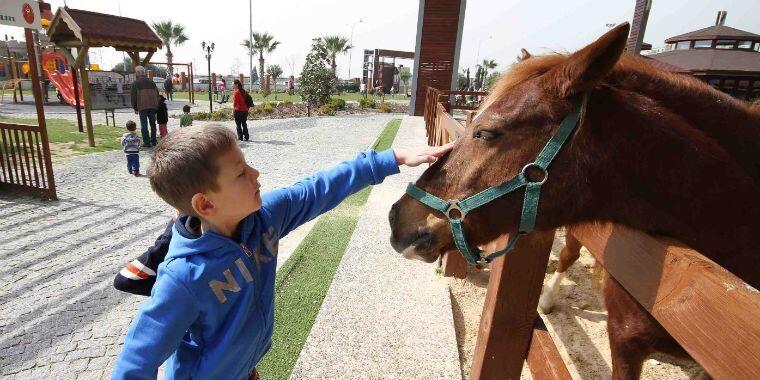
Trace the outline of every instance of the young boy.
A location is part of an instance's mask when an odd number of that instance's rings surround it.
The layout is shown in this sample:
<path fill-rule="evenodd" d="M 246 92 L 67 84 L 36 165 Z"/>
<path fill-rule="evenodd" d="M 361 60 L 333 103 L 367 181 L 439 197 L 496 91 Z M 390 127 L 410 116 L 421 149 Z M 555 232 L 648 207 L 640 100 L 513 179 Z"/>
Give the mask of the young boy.
<path fill-rule="evenodd" d="M 129 173 L 140 177 L 139 168 L 139 156 L 140 138 L 136 133 L 136 122 L 129 120 L 126 124 L 126 128 L 128 132 L 123 134 L 121 138 L 121 144 L 123 145 L 125 154 L 127 159 L 127 166 Z"/>
<path fill-rule="evenodd" d="M 399 165 L 413 166 L 434 161 L 450 150 L 451 146 L 380 152 L 368 151 L 329 170 L 322 171 L 291 186 L 260 195 L 259 172 L 247 164 L 231 130 L 218 126 L 183 128 L 165 137 L 154 151 L 149 170 L 151 186 L 158 195 L 182 214 L 173 226 L 171 241 L 164 262 L 159 265 L 151 295 L 133 321 L 113 373 L 113 378 L 155 378 L 159 366 L 166 360 L 167 378 L 199 378 L 244 379 L 255 374 L 255 367 L 271 345 L 274 305 L 274 284 L 278 241 L 298 226 L 331 209 L 348 196 L 369 185 L 382 182 L 386 176 L 397 173 Z M 200 231 L 193 232 L 188 226 L 189 215 L 200 220 Z"/>
<path fill-rule="evenodd" d="M 180 119 L 180 127 L 184 127 L 191 126 L 192 124 L 193 119 L 191 114 L 190 113 L 190 107 L 189 105 L 185 105 L 184 107 L 183 105 L 183 114 L 181 118 Z"/>

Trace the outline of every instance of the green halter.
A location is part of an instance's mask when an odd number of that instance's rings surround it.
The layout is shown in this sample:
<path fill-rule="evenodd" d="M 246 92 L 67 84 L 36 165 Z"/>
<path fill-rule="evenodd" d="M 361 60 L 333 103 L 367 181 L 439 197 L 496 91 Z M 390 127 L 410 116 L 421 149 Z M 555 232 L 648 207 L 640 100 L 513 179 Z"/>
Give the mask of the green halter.
<path fill-rule="evenodd" d="M 472 264 L 480 262 L 489 263 L 494 259 L 512 250 L 520 237 L 529 233 L 534 229 L 537 213 L 541 187 L 548 178 L 548 167 L 578 123 L 582 106 L 587 102 L 587 96 L 580 102 L 562 121 L 557 131 L 550 139 L 533 162 L 526 165 L 517 176 L 497 186 L 488 188 L 476 194 L 461 200 L 446 201 L 433 195 L 410 183 L 406 190 L 407 194 L 434 209 L 443 213 L 449 219 L 451 229 L 456 246 L 467 261 Z M 525 193 L 518 233 L 511 238 L 505 248 L 496 252 L 483 256 L 484 251 L 480 250 L 473 252 L 469 247 L 463 230 L 462 221 L 469 212 L 492 201 L 525 186 Z M 542 180 L 535 182 L 531 181 L 526 175 L 526 170 L 531 167 L 538 168 L 543 172 Z"/>

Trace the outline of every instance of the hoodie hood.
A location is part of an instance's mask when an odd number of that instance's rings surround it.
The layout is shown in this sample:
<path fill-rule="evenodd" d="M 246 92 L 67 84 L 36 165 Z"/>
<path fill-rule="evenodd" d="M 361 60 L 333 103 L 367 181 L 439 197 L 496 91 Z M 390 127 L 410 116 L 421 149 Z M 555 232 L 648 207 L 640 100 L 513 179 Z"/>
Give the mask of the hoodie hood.
<path fill-rule="evenodd" d="M 222 254 L 229 249 L 231 244 L 239 245 L 232 239 L 212 231 L 207 231 L 202 233 L 200 221 L 197 217 L 183 215 L 177 218 L 173 227 L 173 234 L 166 260 L 191 256 L 201 254 L 206 254 L 217 255 Z M 241 230 L 246 232 L 246 228 L 250 222 L 251 218 L 247 217 L 241 223 L 243 224 Z M 242 236 L 242 242 L 249 236 Z"/>

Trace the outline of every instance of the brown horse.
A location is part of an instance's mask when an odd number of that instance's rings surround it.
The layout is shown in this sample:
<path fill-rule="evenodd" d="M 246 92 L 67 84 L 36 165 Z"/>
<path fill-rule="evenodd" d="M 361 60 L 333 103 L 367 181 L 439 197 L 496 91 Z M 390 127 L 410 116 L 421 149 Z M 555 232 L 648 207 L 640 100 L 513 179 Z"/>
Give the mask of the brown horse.
<path fill-rule="evenodd" d="M 518 63 L 501 79 L 476 118 L 456 144 L 452 152 L 431 166 L 415 185 L 443 199 L 462 199 L 514 177 L 533 160 L 563 119 L 588 93 L 588 100 L 578 125 L 548 169 L 549 174 L 541 192 L 535 229 L 546 230 L 588 221 L 609 221 L 659 235 L 675 237 L 727 268 L 754 287 L 760 286 L 760 265 L 753 244 L 760 231 L 760 113 L 695 79 L 654 69 L 643 59 L 623 54 L 629 28 L 626 22 L 572 55 L 551 55 L 531 58 Z M 637 379 L 646 356 L 654 352 L 687 355 L 664 329 L 613 278 L 605 282 L 604 297 L 607 310 L 614 379 Z M 392 208 L 388 217 L 392 228 L 391 243 L 397 251 L 432 263 L 442 252 L 456 250 L 448 224 L 444 216 L 405 194 Z M 485 244 L 505 233 L 513 234 L 517 231 L 523 199 L 523 190 L 506 195 L 466 215 L 462 225 L 472 247 Z"/>

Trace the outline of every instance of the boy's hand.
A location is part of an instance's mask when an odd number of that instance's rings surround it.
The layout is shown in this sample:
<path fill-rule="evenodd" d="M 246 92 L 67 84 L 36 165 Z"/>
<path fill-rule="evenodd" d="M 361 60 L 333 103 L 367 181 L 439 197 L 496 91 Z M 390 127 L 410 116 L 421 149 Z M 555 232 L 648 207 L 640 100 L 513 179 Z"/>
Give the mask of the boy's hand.
<path fill-rule="evenodd" d="M 394 149 L 395 158 L 399 166 L 404 165 L 411 167 L 417 166 L 423 163 L 427 163 L 432 164 L 439 158 L 451 151 L 454 145 L 454 141 L 445 145 L 437 147 L 425 147 L 409 149 Z"/>

